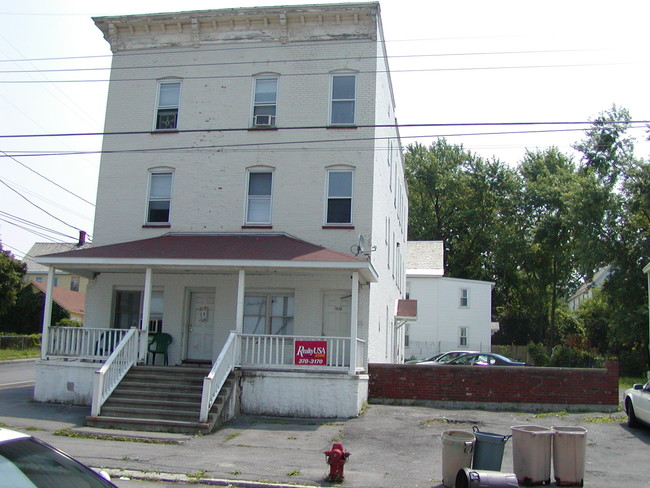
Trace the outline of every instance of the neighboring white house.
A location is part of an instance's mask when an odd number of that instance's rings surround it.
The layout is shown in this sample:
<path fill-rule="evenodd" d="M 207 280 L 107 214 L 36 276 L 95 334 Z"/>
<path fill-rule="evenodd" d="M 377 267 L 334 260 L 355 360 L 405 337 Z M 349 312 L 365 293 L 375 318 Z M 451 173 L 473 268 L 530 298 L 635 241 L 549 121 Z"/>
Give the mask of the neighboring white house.
<path fill-rule="evenodd" d="M 611 273 L 611 269 L 608 265 L 597 270 L 594 274 L 592 278 L 581 285 L 576 292 L 571 295 L 568 300 L 568 305 L 571 310 L 577 310 L 585 300 L 592 298 L 594 294 L 594 290 L 600 289 L 608 278 Z"/>
<path fill-rule="evenodd" d="M 491 336 L 496 327 L 491 321 L 491 297 L 494 283 L 483 281 L 444 277 L 444 247 L 442 241 L 409 241 L 406 273 L 408 298 L 416 300 L 418 309 L 417 319 L 406 325 L 407 344 L 404 355 L 406 359 L 423 359 L 438 353 L 453 350 L 491 351 Z"/>
<path fill-rule="evenodd" d="M 123 341 L 139 340 L 137 358 L 107 364 L 142 362 L 148 327 L 172 335 L 169 364 L 201 364 L 242 369 L 241 408 L 246 413 L 334 417 L 357 415 L 367 397 L 367 362 L 400 362 L 403 358 L 403 327 L 396 326 L 396 302 L 404 297 L 407 200 L 399 135 L 378 3 L 362 3 L 251 8 L 94 18 L 113 52 L 92 248 L 38 258 L 41 264 L 89 278 L 84 333 L 100 330 L 119 331 Z M 61 353 L 60 344 L 80 344 L 45 324 L 43 356 L 36 386 L 36 399 L 90 404 L 98 394 L 91 380 L 96 367 L 55 359 L 75 357 L 93 359 L 92 354 L 72 347 Z M 297 349 L 319 351 L 324 344 L 326 354 L 301 361 Z M 126 334 L 132 326 L 142 332 Z"/>

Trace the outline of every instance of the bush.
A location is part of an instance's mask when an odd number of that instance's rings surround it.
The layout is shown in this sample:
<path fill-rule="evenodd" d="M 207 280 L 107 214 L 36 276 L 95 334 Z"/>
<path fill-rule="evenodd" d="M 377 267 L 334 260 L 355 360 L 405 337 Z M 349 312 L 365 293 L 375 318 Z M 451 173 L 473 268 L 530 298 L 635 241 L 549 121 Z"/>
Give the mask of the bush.
<path fill-rule="evenodd" d="M 62 327 L 83 327 L 83 323 L 79 321 L 72 319 L 65 318 L 58 321 L 55 325 L 55 326 Z"/>
<path fill-rule="evenodd" d="M 553 349 L 547 366 L 561 367 L 590 368 L 604 367 L 604 359 L 597 356 L 593 353 L 565 345 L 556 345 Z"/>
<path fill-rule="evenodd" d="M 0 349 L 13 349 L 20 350 L 40 347 L 41 343 L 41 334 L 21 335 L 9 333 L 3 333 L 0 336 Z"/>
<path fill-rule="evenodd" d="M 531 358 L 534 366 L 546 366 L 549 362 L 549 357 L 547 353 L 544 344 L 540 343 L 529 342 L 526 348 L 528 354 Z"/>

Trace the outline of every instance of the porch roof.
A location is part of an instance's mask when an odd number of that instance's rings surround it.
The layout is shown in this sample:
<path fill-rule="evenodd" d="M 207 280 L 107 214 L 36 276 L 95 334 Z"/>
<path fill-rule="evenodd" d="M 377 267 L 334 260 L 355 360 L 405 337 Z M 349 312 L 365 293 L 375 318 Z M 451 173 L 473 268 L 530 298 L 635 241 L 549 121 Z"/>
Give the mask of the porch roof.
<path fill-rule="evenodd" d="M 168 234 L 148 239 L 119 243 L 39 256 L 35 259 L 38 263 L 89 277 L 98 272 L 132 272 L 149 268 L 173 272 L 204 272 L 220 268 L 240 269 L 249 268 L 344 270 L 358 271 L 366 281 L 376 282 L 377 274 L 370 261 L 330 249 L 284 234 L 261 234 L 239 233 L 235 234 Z"/>

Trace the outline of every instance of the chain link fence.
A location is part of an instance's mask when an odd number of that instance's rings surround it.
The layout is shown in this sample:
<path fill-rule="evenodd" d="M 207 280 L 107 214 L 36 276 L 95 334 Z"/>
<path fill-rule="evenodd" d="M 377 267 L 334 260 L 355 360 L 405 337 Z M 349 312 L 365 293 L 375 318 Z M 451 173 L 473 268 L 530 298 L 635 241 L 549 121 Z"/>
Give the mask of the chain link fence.
<path fill-rule="evenodd" d="M 35 334 L 31 335 L 0 335 L 0 349 L 8 349 L 21 350 L 37 348 L 41 346 L 41 334 Z"/>

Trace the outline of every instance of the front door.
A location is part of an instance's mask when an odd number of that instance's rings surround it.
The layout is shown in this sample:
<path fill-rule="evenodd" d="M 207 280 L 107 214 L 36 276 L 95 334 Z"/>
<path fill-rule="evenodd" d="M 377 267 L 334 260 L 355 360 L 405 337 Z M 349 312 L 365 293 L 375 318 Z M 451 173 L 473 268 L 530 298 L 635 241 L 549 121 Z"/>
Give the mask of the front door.
<path fill-rule="evenodd" d="M 197 291 L 190 292 L 190 308 L 188 325 L 188 334 L 187 359 L 197 361 L 211 361 L 212 357 L 214 330 L 215 322 L 214 318 L 215 310 L 215 298 L 213 292 Z"/>
<path fill-rule="evenodd" d="M 323 336 L 330 337 L 342 337 L 349 338 L 351 334 L 351 294 L 339 293 L 329 293 L 324 295 L 323 318 Z M 350 341 L 344 341 L 345 347 L 332 345 L 328 353 L 328 360 L 330 364 L 334 364 L 338 366 L 349 366 L 350 359 Z"/>

